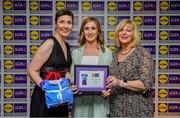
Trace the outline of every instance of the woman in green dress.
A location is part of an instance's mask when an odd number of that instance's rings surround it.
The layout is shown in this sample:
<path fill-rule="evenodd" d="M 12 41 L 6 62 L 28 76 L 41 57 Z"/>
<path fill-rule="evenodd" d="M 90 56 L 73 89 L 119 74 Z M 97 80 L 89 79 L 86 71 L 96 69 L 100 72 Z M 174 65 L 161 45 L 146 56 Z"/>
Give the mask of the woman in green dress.
<path fill-rule="evenodd" d="M 72 58 L 73 62 L 72 63 L 71 69 L 72 79 L 74 75 L 74 65 L 78 64 L 87 65 L 110 65 L 111 63 L 112 58 L 112 54 L 110 50 L 109 49 L 104 47 L 104 39 L 102 35 L 102 30 L 99 22 L 96 18 L 92 17 L 85 17 L 82 22 L 81 26 L 80 31 L 78 42 L 80 45 L 80 47 L 72 51 Z M 105 95 L 109 94 L 107 90 L 103 92 L 97 93 L 89 92 L 91 93 L 80 93 L 82 94 L 77 93 L 75 96 L 75 100 L 73 108 L 73 117 L 106 117 L 109 113 L 109 104 L 108 97 L 103 97 L 103 95 Z M 77 88 L 75 84 L 74 86 L 72 86 L 73 91 L 77 91 Z"/>

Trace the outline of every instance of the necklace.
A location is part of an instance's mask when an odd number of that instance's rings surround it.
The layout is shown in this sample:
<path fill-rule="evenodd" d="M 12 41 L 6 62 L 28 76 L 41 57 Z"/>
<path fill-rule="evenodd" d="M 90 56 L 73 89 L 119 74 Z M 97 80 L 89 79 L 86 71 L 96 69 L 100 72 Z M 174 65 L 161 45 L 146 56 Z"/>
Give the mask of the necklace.
<path fill-rule="evenodd" d="M 130 51 L 134 48 L 130 48 L 128 51 L 124 52 L 125 53 L 120 52 L 121 55 L 126 55 L 130 52 L 132 52 Z"/>

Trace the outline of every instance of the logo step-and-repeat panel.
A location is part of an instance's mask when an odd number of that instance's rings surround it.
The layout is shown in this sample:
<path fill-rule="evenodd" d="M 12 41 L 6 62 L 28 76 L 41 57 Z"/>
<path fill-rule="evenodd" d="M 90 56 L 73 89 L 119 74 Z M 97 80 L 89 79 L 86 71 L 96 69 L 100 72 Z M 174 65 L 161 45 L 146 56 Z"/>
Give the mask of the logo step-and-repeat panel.
<path fill-rule="evenodd" d="M 145 48 L 149 49 L 154 59 L 156 74 L 156 81 L 152 93 L 154 100 L 155 115 L 159 117 L 167 117 L 172 116 L 176 117 L 180 115 L 180 13 L 180 1 L 178 0 L 124 0 L 60 0 L 62 1 L 56 0 L 2 0 L 0 10 L 1 24 L 0 39 L 0 72 L 0 117 L 7 116 L 29 116 L 30 101 L 34 85 L 27 75 L 27 67 L 41 42 L 54 33 L 54 18 L 57 10 L 68 9 L 72 11 L 75 15 L 73 31 L 67 39 L 73 49 L 78 46 L 77 41 L 79 29 L 84 16 L 92 16 L 97 18 L 100 22 L 103 30 L 103 34 L 106 41 L 106 46 L 114 52 L 116 49 L 113 39 L 114 39 L 114 31 L 118 23 L 123 19 L 129 19 L 134 20 L 140 29 L 139 35 L 141 36 L 142 44 Z"/>

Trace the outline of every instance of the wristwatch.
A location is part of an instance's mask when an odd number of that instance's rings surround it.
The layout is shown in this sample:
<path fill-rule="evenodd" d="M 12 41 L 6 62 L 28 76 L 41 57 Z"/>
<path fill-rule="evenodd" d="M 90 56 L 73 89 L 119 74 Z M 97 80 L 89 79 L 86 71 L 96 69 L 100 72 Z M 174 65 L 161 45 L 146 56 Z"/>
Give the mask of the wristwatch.
<path fill-rule="evenodd" d="M 123 88 L 127 88 L 127 80 L 123 80 Z"/>

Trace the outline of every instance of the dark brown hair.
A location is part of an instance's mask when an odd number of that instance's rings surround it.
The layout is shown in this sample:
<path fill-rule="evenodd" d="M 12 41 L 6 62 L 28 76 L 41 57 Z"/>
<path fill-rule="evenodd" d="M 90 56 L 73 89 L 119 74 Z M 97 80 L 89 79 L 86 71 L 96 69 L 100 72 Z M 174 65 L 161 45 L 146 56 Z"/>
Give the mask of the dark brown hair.
<path fill-rule="evenodd" d="M 64 16 L 62 15 L 67 15 L 72 17 L 72 21 L 74 21 L 74 17 L 73 13 L 69 10 L 65 10 L 64 8 L 64 10 L 60 10 L 56 12 L 55 19 L 55 23 L 57 23 L 59 17 Z M 74 25 L 74 22 L 73 23 Z"/>

